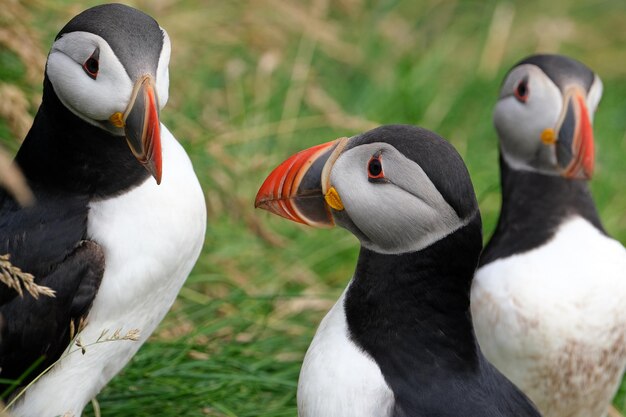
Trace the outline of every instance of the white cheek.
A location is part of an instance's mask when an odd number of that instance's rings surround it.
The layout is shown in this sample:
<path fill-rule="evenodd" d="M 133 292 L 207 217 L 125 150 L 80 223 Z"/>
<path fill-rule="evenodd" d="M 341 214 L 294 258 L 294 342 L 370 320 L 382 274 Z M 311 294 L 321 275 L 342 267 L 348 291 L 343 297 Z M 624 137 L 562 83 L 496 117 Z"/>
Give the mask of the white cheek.
<path fill-rule="evenodd" d="M 603 85 L 601 79 L 596 75 L 593 83 L 588 94 L 587 101 L 588 111 L 591 123 L 593 122 L 594 116 L 602 96 L 603 92 Z"/>
<path fill-rule="evenodd" d="M 168 101 L 169 95 L 169 70 L 166 68 L 163 72 L 159 71 L 157 74 L 157 81 L 156 86 L 159 103 L 159 108 L 162 109 L 164 108 Z"/>
<path fill-rule="evenodd" d="M 78 63 L 64 53 L 53 51 L 49 56 L 47 61 L 46 72 L 50 80 L 56 94 L 66 106 L 74 108 L 80 108 L 80 99 L 76 93 L 85 87 L 91 81 Z"/>
<path fill-rule="evenodd" d="M 156 86 L 160 109 L 164 109 L 169 97 L 169 65 L 171 50 L 171 44 L 166 31 L 162 29 L 164 34 L 163 46 L 159 60 L 156 77 Z"/>
<path fill-rule="evenodd" d="M 522 165 L 532 161 L 545 146 L 541 140 L 541 133 L 548 128 L 556 128 L 563 105 L 560 92 L 556 86 L 551 82 L 535 83 L 529 86 L 530 94 L 527 103 L 520 103 L 514 96 L 508 96 L 499 100 L 494 111 L 494 124 L 499 135 L 502 150 L 509 161 L 514 161 Z"/>
<path fill-rule="evenodd" d="M 55 92 L 64 105 L 77 115 L 90 122 L 106 120 L 115 112 L 123 112 L 131 95 L 133 86 L 129 77 L 121 64 L 107 45 L 100 44 L 100 66 L 96 80 L 88 76 L 83 69 L 81 64 L 64 53 L 54 49 L 49 56 L 47 66 L 47 73 Z"/>

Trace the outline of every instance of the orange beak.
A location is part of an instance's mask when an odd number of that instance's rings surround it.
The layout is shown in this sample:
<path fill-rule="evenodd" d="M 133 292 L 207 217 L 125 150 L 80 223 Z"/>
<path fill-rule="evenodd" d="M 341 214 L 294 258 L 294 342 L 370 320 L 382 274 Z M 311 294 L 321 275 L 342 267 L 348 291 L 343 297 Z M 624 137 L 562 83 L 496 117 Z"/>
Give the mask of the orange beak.
<path fill-rule="evenodd" d="M 296 222 L 318 227 L 330 227 L 334 225 L 334 221 L 330 209 L 325 201 L 322 183 L 324 166 L 337 146 L 339 139 L 300 152 L 287 159 L 271 172 L 258 191 L 255 201 L 255 207 L 267 210 L 277 215 Z"/>
<path fill-rule="evenodd" d="M 127 142 L 133 154 L 137 159 L 150 173 L 159 185 L 161 181 L 162 171 L 162 158 L 158 98 L 155 89 L 155 79 L 148 74 L 136 83 L 130 103 L 124 115 L 124 126 Z"/>
<path fill-rule="evenodd" d="M 594 142 L 593 131 L 589 114 L 584 96 L 579 92 L 575 92 L 566 100 L 567 110 L 559 131 L 557 143 L 557 161 L 563 170 L 562 175 L 567 178 L 576 179 L 589 179 L 593 176 L 595 154 L 594 149 Z"/>

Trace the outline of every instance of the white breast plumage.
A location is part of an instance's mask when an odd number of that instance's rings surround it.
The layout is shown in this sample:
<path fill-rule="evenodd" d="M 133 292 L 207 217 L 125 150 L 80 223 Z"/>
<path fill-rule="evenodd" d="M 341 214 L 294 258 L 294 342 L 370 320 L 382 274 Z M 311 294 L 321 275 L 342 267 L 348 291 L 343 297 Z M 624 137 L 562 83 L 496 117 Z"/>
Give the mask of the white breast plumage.
<path fill-rule="evenodd" d="M 180 145 L 162 124 L 163 180 L 159 186 L 151 176 L 141 185 L 121 195 L 90 203 L 88 222 L 88 236 L 104 248 L 106 265 L 102 283 L 88 317 L 88 323 L 80 336 L 84 345 L 94 342 L 106 328 L 111 333 L 119 328 L 123 334 L 132 329 L 140 330 L 140 341 L 118 341 L 88 346 L 84 355 L 74 353 L 66 357 L 46 375 L 26 392 L 24 400 L 13 409 L 13 416 L 54 416 L 69 413 L 77 417 L 83 407 L 125 365 L 154 330 L 170 307 L 198 257 L 204 240 L 206 225 L 206 211 L 203 194 L 188 157 Z"/>
<path fill-rule="evenodd" d="M 378 366 L 374 360 L 352 342 L 349 337 L 344 307 L 346 289 L 341 297 L 322 321 L 306 354 L 300 375 L 297 394 L 299 417 L 381 417 L 390 416 L 394 405 L 393 393 L 386 383 Z"/>
<path fill-rule="evenodd" d="M 579 217 L 573 217 L 562 224 L 554 237 L 545 245 L 524 253 L 497 260 L 477 270 L 472 289 L 471 308 L 477 337 L 487 358 L 524 391 L 538 406 L 545 416 L 600 417 L 606 412 L 605 408 L 617 389 L 626 363 L 626 251 L 620 243 L 602 234 L 587 221 Z"/>

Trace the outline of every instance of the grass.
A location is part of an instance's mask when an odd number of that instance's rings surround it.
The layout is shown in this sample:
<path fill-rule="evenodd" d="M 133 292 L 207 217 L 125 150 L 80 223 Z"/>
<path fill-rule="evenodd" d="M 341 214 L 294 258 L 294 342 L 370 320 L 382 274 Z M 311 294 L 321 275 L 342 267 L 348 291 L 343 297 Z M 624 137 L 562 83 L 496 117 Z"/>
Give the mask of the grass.
<path fill-rule="evenodd" d="M 154 16 L 169 33 L 173 44 L 169 102 L 161 117 L 189 152 L 206 194 L 210 222 L 203 254 L 167 318 L 130 364 L 98 397 L 103 416 L 291 416 L 296 414 L 295 390 L 301 360 L 320 319 L 338 296 L 352 272 L 357 253 L 357 240 L 342 230 L 312 230 L 253 210 L 253 199 L 263 179 L 275 165 L 297 150 L 342 136 L 349 136 L 382 123 L 413 123 L 436 131 L 455 144 L 470 169 L 483 214 L 486 238 L 493 231 L 499 207 L 496 137 L 490 118 L 501 78 L 509 67 L 525 55 L 542 50 L 572 55 L 593 67 L 604 80 L 605 94 L 595 120 L 598 171 L 591 185 L 606 230 L 626 244 L 626 195 L 623 186 L 626 175 L 626 57 L 624 24 L 626 4 L 620 0 L 569 2 L 565 0 L 496 2 L 425 0 L 417 2 L 349 0 L 255 1 L 144 0 L 131 3 Z M 0 85 L 17 86 L 27 104 L 18 116 L 33 117 L 41 93 L 42 61 L 56 33 L 69 18 L 94 2 L 76 6 L 65 0 L 54 3 L 31 0 L 0 10 Z M 24 132 L 10 111 L 17 106 L 0 109 L 0 136 L 9 152 L 15 151 Z M 621 411 L 626 413 L 626 386 L 614 401 Z M 6 32 L 24 44 L 11 47 Z"/>

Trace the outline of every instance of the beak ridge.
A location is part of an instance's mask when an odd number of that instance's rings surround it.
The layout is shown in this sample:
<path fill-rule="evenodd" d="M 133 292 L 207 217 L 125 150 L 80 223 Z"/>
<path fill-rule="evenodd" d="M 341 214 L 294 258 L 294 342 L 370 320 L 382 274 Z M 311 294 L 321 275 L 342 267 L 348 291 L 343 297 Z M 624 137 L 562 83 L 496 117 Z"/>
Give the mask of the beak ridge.
<path fill-rule="evenodd" d="M 337 140 L 323 144 L 318 145 L 298 153 L 289 158 L 272 171 L 260 188 L 255 199 L 255 207 L 266 210 L 292 221 L 318 227 L 332 227 L 334 223 L 330 209 L 325 201 L 324 194 L 322 190 L 322 174 L 325 165 L 337 144 Z"/>
<path fill-rule="evenodd" d="M 124 115 L 124 126 L 127 142 L 133 154 L 137 159 L 150 173 L 160 185 L 162 174 L 162 155 L 158 98 L 156 92 L 155 79 L 148 74 L 136 83 L 130 103 Z"/>
<path fill-rule="evenodd" d="M 593 131 L 591 121 L 584 96 L 580 92 L 576 92 L 567 99 L 567 107 L 565 116 L 559 131 L 557 146 L 557 159 L 562 168 L 562 175 L 567 178 L 574 179 L 590 179 L 593 174 L 595 153 Z"/>

